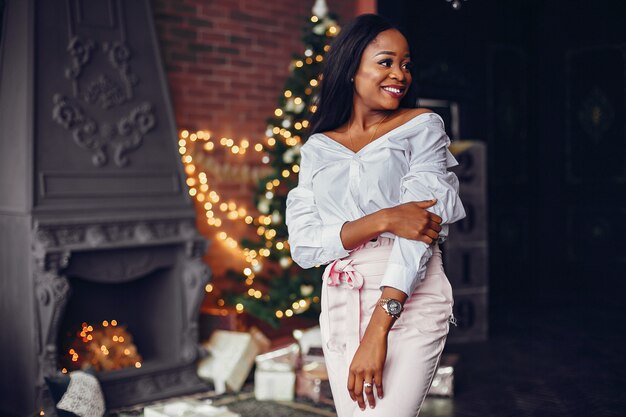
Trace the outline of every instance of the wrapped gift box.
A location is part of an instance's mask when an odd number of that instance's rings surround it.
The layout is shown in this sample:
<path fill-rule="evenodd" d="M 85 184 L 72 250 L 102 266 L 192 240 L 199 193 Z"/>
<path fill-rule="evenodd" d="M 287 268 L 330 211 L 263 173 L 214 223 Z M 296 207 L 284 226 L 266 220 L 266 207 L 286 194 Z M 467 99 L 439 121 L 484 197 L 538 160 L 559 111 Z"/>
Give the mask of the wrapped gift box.
<path fill-rule="evenodd" d="M 298 329 L 293 331 L 293 336 L 297 341 L 301 348 L 301 353 L 306 356 L 311 348 L 322 348 L 322 340 L 320 326 L 316 326 L 311 328 L 305 329 Z"/>
<path fill-rule="evenodd" d="M 454 368 L 458 359 L 458 355 L 452 354 L 447 354 L 442 356 L 440 363 L 432 382 L 428 395 L 432 396 L 453 397 L 454 391 Z"/>
<path fill-rule="evenodd" d="M 202 401 L 194 400 L 176 400 L 169 402 L 145 407 L 143 411 L 144 413 L 144 417 L 240 417 L 239 414 L 231 412 L 225 407 L 215 407 Z"/>
<path fill-rule="evenodd" d="M 253 341 L 257 346 L 258 350 L 258 354 L 262 354 L 270 350 L 271 342 L 267 336 L 259 329 L 253 325 L 248 331 L 252 337 Z"/>
<path fill-rule="evenodd" d="M 208 356 L 200 361 L 198 369 L 199 377 L 213 382 L 217 393 L 223 393 L 227 388 L 237 393 L 241 389 L 252 368 L 255 358 L 263 348 L 259 342 L 260 335 L 247 333 L 217 330 L 212 335 L 208 342 L 202 345 L 208 352 Z"/>
<path fill-rule="evenodd" d="M 332 396 L 326 366 L 323 357 L 312 355 L 307 355 L 302 358 L 302 368 L 297 372 L 296 379 L 296 395 L 300 397 L 306 397 L 317 403 L 323 402 L 332 404 Z"/>
<path fill-rule="evenodd" d="M 296 377 L 295 371 L 270 371 L 259 369 L 255 370 L 255 383 L 254 387 L 255 399 L 260 400 L 289 401 L 293 401 L 294 397 L 294 392 Z"/>
<path fill-rule="evenodd" d="M 296 343 L 291 343 L 291 344 L 275 349 L 260 355 L 256 356 L 255 361 L 257 370 L 274 371 L 293 371 L 298 367 L 300 358 L 300 346 Z"/>
<path fill-rule="evenodd" d="M 296 343 L 292 343 L 257 356 L 255 360 L 256 364 L 254 392 L 256 400 L 266 400 L 291 401 L 294 399 L 296 376 L 296 370 L 299 364 L 300 358 L 300 346 Z"/>

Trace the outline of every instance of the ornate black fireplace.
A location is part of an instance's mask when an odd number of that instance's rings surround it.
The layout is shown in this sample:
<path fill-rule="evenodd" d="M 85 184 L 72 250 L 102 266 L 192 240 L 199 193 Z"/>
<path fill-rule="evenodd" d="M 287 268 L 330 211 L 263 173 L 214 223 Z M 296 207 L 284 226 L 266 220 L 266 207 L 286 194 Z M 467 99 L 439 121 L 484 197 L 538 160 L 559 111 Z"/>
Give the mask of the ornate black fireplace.
<path fill-rule="evenodd" d="M 58 372 L 60 341 L 77 322 L 117 319 L 128 328 L 143 359 L 142 366 L 98 373 L 110 408 L 206 389 L 196 376 L 195 363 L 198 356 L 197 314 L 210 273 L 201 259 L 207 247 L 195 228 L 195 213 L 184 182 L 184 173 L 178 156 L 177 135 L 148 2 L 144 0 L 25 0 L 5 2 L 0 43 L 0 326 L 0 415 L 27 415 L 45 407 L 48 415 L 52 414 L 43 378 Z"/>

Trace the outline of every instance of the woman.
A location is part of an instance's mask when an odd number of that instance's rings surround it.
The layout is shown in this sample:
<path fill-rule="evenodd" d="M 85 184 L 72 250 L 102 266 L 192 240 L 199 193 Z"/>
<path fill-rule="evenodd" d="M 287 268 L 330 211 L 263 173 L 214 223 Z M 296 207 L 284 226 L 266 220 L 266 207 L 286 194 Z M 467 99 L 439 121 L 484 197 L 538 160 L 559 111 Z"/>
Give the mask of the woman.
<path fill-rule="evenodd" d="M 441 118 L 428 109 L 414 108 L 416 100 L 408 42 L 400 31 L 377 15 L 361 15 L 345 28 L 334 41 L 326 60 L 319 101 L 311 122 L 313 133 L 301 148 L 301 161 L 298 186 L 288 193 L 286 216 L 292 258 L 304 268 L 330 263 L 324 271 L 320 322 L 325 357 L 338 417 L 362 415 L 375 416 L 416 416 L 432 381 L 447 335 L 453 300 L 450 285 L 442 269 L 441 254 L 437 243 L 447 235 L 447 224 L 463 218 L 465 213 L 458 196 L 458 179 L 446 169 L 457 164 L 448 149 L 449 142 Z"/>

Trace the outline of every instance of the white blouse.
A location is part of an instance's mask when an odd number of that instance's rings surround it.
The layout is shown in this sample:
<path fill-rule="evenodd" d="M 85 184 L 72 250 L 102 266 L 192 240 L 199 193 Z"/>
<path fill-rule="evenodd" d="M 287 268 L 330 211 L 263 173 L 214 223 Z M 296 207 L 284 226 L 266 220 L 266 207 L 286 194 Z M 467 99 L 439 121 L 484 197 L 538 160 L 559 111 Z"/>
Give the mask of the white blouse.
<path fill-rule="evenodd" d="M 291 257 L 302 269 L 329 263 L 347 256 L 351 251 L 344 248 L 340 235 L 342 225 L 382 209 L 413 201 L 437 199 L 437 204 L 427 210 L 443 218 L 439 241 L 443 241 L 448 233 L 447 225 L 465 217 L 465 212 L 458 194 L 458 178 L 446 169 L 459 164 L 448 150 L 450 140 L 445 132 L 443 120 L 436 113 L 422 113 L 371 142 L 356 153 L 322 133 L 313 134 L 300 149 L 301 159 L 298 186 L 291 190 L 287 196 L 285 221 L 288 228 Z M 395 239 L 381 287 L 390 286 L 410 295 L 424 277 L 427 262 L 432 255 L 432 247 L 424 242 L 403 238 L 385 231 L 381 236 Z"/>

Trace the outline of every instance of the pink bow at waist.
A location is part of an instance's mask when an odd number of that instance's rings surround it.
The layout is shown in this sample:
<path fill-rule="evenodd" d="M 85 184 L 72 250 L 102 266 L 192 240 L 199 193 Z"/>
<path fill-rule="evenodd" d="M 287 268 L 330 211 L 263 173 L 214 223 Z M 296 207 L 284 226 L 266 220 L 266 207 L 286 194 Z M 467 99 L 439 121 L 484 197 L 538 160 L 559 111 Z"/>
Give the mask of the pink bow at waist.
<path fill-rule="evenodd" d="M 331 321 L 329 313 L 329 293 L 343 292 L 346 298 L 342 314 L 346 319 L 342 331 L 347 340 L 345 348 L 348 355 L 352 359 L 360 343 L 361 292 L 367 290 L 368 285 L 373 288 L 368 289 L 379 293 L 378 284 L 386 269 L 387 263 L 393 242 L 391 238 L 381 237 L 375 242 L 367 242 L 360 247 L 353 250 L 348 257 L 336 260 L 327 265 L 323 273 L 322 300 L 322 314 L 328 326 L 329 335 L 333 333 L 331 329 L 337 324 Z M 371 282 L 365 282 L 367 277 Z"/>
<path fill-rule="evenodd" d="M 362 274 L 356 270 L 353 264 L 354 259 L 337 259 L 326 267 L 322 278 L 327 281 L 327 286 L 340 286 L 343 284 L 351 289 L 358 290 L 362 288 L 364 282 L 364 278 Z"/>

